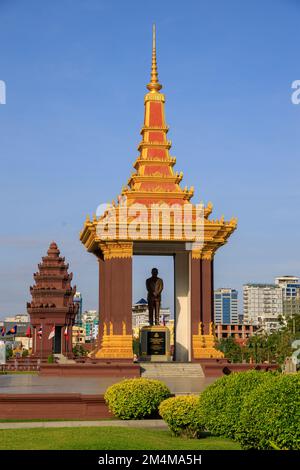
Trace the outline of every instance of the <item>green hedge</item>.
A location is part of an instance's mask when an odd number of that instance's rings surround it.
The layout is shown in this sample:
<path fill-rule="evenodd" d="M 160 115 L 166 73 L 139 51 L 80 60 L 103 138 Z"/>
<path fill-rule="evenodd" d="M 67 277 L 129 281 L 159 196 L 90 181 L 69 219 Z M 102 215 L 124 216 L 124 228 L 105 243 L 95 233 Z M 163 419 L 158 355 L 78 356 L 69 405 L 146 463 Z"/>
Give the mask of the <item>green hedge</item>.
<path fill-rule="evenodd" d="M 274 373 L 251 370 L 246 372 L 233 373 L 227 376 L 224 376 L 205 389 L 199 398 L 199 411 L 204 421 L 206 429 L 215 435 L 223 436 L 231 438 L 235 438 L 238 425 L 240 412 L 243 404 L 244 398 L 258 386 L 263 383 L 272 381 L 274 378 Z"/>
<path fill-rule="evenodd" d="M 192 395 L 188 396 L 180 396 L 169 398 L 161 403 L 159 407 L 159 414 L 168 425 L 172 433 L 176 436 L 183 436 L 191 438 L 195 438 L 200 437 L 200 433 L 204 431 L 204 425 L 200 416 L 198 402 L 199 401 L 198 396 Z"/>
<path fill-rule="evenodd" d="M 47 363 L 49 364 L 53 364 L 55 361 L 54 355 L 52 354 L 48 356 L 47 359 Z"/>
<path fill-rule="evenodd" d="M 279 376 L 270 383 L 263 383 L 260 387 L 253 391 L 245 398 L 240 417 L 240 421 L 236 435 L 237 440 L 239 441 L 244 449 L 272 449 L 276 448 L 294 450 L 300 450 L 300 373 L 293 375 L 289 375 Z"/>
<path fill-rule="evenodd" d="M 141 419 L 152 415 L 157 412 L 160 403 L 171 395 L 170 391 L 164 383 L 158 380 L 142 378 L 137 378 L 135 379 L 126 379 L 109 387 L 106 391 L 104 398 L 111 412 L 117 417 L 121 419 Z"/>

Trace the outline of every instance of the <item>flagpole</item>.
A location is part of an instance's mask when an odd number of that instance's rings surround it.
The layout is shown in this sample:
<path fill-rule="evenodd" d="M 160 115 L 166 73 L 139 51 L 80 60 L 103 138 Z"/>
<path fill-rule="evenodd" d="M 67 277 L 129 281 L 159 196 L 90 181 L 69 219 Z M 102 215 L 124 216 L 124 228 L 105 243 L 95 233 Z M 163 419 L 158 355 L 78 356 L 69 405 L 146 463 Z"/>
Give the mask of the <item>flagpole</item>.
<path fill-rule="evenodd" d="M 41 350 L 40 348 L 41 354 L 41 364 L 42 366 L 42 362 L 43 348 L 43 328 L 42 326 L 41 337 Z"/>

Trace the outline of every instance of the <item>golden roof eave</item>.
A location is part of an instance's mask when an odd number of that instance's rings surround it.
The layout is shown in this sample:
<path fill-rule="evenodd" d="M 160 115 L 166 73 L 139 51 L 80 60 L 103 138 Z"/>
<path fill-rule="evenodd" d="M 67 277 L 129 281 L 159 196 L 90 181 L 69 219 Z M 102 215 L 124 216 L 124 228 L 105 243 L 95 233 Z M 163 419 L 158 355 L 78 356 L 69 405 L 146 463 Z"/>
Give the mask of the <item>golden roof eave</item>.
<path fill-rule="evenodd" d="M 194 192 L 193 190 L 183 191 L 152 191 L 154 192 L 148 191 L 142 191 L 136 190 L 136 191 L 125 188 L 121 194 L 126 196 L 130 203 L 130 199 L 138 201 L 138 199 L 148 199 L 150 204 L 154 200 L 159 200 L 159 201 L 163 200 L 176 199 L 184 201 L 189 201 L 192 197 Z"/>
<path fill-rule="evenodd" d="M 155 166 L 159 164 L 160 165 L 172 166 L 173 167 L 176 163 L 176 157 L 169 157 L 169 159 L 159 159 L 161 158 L 153 159 L 146 159 L 139 157 L 134 161 L 133 167 L 137 170 L 140 165 L 144 165 L 146 164 L 150 166 L 152 165 Z"/>
<path fill-rule="evenodd" d="M 130 186 L 133 184 L 145 182 L 156 183 L 164 182 L 177 184 L 180 183 L 182 179 L 182 175 L 176 174 L 175 174 L 171 176 L 160 175 L 162 176 L 144 175 L 133 174 L 128 180 L 128 186 Z"/>
<path fill-rule="evenodd" d="M 101 251 L 101 243 L 111 243 L 116 242 L 129 243 L 135 241 L 163 241 L 168 242 L 172 241 L 189 242 L 193 242 L 194 240 L 187 237 L 166 239 L 162 238 L 162 237 L 151 239 L 151 237 L 143 238 L 139 237 L 135 238 L 118 238 L 118 234 L 115 239 L 100 238 L 97 233 L 97 225 L 98 221 L 91 222 L 86 222 L 80 235 L 80 239 L 88 251 L 97 254 Z M 230 221 L 211 221 L 206 219 L 204 223 L 204 230 L 203 245 L 200 251 L 205 251 L 213 249 L 214 253 L 218 248 L 226 243 L 229 236 L 233 233 L 237 226 L 237 220 L 233 219 Z M 159 226 L 159 233 L 162 234 L 164 228 L 161 223 Z M 149 225 L 146 223 L 141 225 L 141 230 L 147 226 L 149 230 Z M 173 223 L 171 226 L 171 233 L 174 232 L 174 227 L 177 225 Z M 119 226 L 117 223 L 116 228 L 117 235 L 119 232 Z M 192 224 L 193 230 L 195 229 L 195 224 Z"/>

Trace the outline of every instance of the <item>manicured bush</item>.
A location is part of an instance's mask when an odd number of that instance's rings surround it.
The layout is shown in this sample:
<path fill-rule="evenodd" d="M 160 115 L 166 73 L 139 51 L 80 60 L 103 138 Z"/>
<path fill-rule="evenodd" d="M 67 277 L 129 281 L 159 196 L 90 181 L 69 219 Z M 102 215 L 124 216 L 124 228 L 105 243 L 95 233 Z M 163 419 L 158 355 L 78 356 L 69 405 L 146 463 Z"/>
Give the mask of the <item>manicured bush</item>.
<path fill-rule="evenodd" d="M 158 411 L 159 404 L 165 399 L 170 397 L 170 391 L 164 383 L 158 380 L 142 378 L 138 378 L 134 379 L 126 379 L 109 387 L 106 391 L 104 398 L 111 412 L 117 417 L 123 419 L 140 419 L 151 416 Z"/>
<path fill-rule="evenodd" d="M 198 396 L 192 395 L 187 396 L 180 396 L 169 398 L 161 403 L 159 407 L 159 414 L 168 425 L 172 433 L 176 436 L 183 436 L 191 438 L 195 438 L 200 437 L 200 433 L 204 431 L 204 425 L 199 412 L 198 400 Z"/>
<path fill-rule="evenodd" d="M 236 438 L 241 444 L 244 449 L 272 449 L 276 448 L 294 450 L 300 450 L 300 373 L 293 375 L 288 375 L 278 376 L 270 383 L 263 383 L 245 398 L 240 415 L 240 420 L 236 434 Z"/>
<path fill-rule="evenodd" d="M 257 387 L 264 382 L 269 382 L 273 380 L 275 374 L 252 370 L 250 371 L 230 374 L 219 379 L 204 390 L 199 398 L 199 408 L 200 414 L 203 418 L 207 430 L 213 434 L 231 438 L 235 438 L 235 434 L 237 429 L 241 409 L 245 397 Z"/>
<path fill-rule="evenodd" d="M 55 360 L 53 355 L 49 355 L 47 358 L 47 362 L 48 364 L 52 364 L 56 361 Z"/>

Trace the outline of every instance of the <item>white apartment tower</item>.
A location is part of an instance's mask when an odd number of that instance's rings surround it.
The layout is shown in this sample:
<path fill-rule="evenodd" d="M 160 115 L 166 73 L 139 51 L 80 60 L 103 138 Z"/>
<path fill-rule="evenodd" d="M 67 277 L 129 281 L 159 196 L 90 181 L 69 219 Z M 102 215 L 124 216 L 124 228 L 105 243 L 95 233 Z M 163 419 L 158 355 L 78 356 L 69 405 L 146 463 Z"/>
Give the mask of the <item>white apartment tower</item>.
<path fill-rule="evenodd" d="M 244 323 L 256 325 L 262 327 L 268 331 L 276 331 L 279 327 L 279 317 L 283 315 L 283 304 L 282 287 L 277 284 L 259 284 L 247 284 L 243 286 L 244 317 Z"/>

